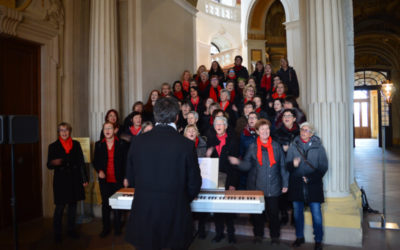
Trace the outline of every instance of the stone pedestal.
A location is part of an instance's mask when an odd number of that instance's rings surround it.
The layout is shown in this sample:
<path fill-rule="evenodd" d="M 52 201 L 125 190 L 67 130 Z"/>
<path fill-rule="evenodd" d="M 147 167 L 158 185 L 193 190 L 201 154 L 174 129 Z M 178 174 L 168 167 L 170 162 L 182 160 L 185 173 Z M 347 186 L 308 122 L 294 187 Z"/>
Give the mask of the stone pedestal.
<path fill-rule="evenodd" d="M 119 106 L 119 81 L 118 58 L 118 49 L 116 0 L 91 0 L 90 43 L 90 47 L 89 62 L 90 66 L 89 79 L 89 124 L 90 128 L 89 132 L 92 143 L 99 139 L 100 133 L 106 112 L 110 109 L 114 109 L 118 110 Z"/>

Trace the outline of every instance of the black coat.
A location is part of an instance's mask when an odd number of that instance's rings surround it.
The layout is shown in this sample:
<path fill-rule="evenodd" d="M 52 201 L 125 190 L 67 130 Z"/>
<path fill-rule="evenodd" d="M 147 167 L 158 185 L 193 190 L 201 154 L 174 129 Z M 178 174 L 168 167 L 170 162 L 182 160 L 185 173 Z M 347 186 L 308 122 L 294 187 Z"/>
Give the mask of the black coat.
<path fill-rule="evenodd" d="M 291 130 L 289 130 L 283 125 L 279 128 L 273 132 L 271 136 L 272 136 L 273 140 L 277 142 L 283 146 L 284 145 L 290 145 L 292 141 L 293 141 L 295 137 L 299 136 L 300 132 L 299 127 L 295 121 Z"/>
<path fill-rule="evenodd" d="M 286 167 L 290 173 L 289 184 L 289 200 L 294 201 L 321 202 L 320 203 L 324 202 L 323 181 L 323 177 L 328 169 L 328 159 L 324 148 L 319 138 L 315 136 L 312 136 L 309 143 L 303 143 L 298 135 L 294 140 L 287 153 L 286 160 Z M 293 164 L 293 160 L 296 156 L 302 158 L 299 165 L 296 169 Z M 313 168 L 306 163 L 299 152 L 300 150 L 307 160 L 314 168 Z M 308 179 L 307 184 L 302 180 L 304 175 Z M 309 194 L 305 196 L 305 192 Z"/>
<path fill-rule="evenodd" d="M 247 79 L 249 78 L 249 74 L 247 68 L 243 66 L 242 65 L 238 71 L 238 68 L 234 67 L 235 74 L 237 78 L 243 78 Z"/>
<path fill-rule="evenodd" d="M 261 81 L 264 74 L 264 70 L 260 72 L 261 71 L 256 70 L 250 75 L 255 78 L 255 79 L 257 90 L 260 89 Z"/>
<path fill-rule="evenodd" d="M 127 143 L 122 140 L 115 140 L 114 145 L 114 167 L 115 175 L 117 182 L 118 186 L 122 187 L 125 176 L 127 149 Z M 107 175 L 108 153 L 107 145 L 106 141 L 99 141 L 95 143 L 95 145 L 93 165 L 98 174 L 101 169 Z"/>
<path fill-rule="evenodd" d="M 200 98 L 199 101 L 198 106 L 197 104 L 197 109 L 194 108 L 196 107 L 192 104 L 190 96 L 187 100 L 187 101 L 189 104 L 191 108 L 191 111 L 195 111 L 197 112 L 199 116 L 199 121 L 200 119 L 200 117 L 203 116 L 205 109 L 205 107 L 204 102 L 202 98 L 198 97 Z"/>
<path fill-rule="evenodd" d="M 238 187 L 239 185 L 240 173 L 238 169 L 230 163 L 228 157 L 230 156 L 239 157 L 239 144 L 237 138 L 234 133 L 229 130 L 226 131 L 228 135 L 226 139 L 226 144 L 222 148 L 220 157 L 215 147 L 220 144 L 220 142 L 214 129 L 214 133 L 210 132 L 207 141 L 207 147 L 213 147 L 213 151 L 211 157 L 212 158 L 219 158 L 219 172 L 226 173 L 227 177 L 225 187 L 227 190 L 231 186 Z"/>
<path fill-rule="evenodd" d="M 78 141 L 73 140 L 73 146 L 69 154 L 66 154 L 61 142 L 58 140 L 49 145 L 47 167 L 54 170 L 53 188 L 54 196 L 54 202 L 56 205 L 61 204 L 66 204 L 71 202 L 75 202 L 86 199 L 83 184 L 88 181 L 84 159 L 81 147 Z M 58 166 L 51 165 L 51 161 L 56 159 L 62 159 L 62 164 Z"/>
<path fill-rule="evenodd" d="M 135 196 L 127 226 L 126 240 L 140 249 L 183 248 L 188 247 L 193 237 L 192 226 L 192 219 L 190 203 L 199 193 L 202 181 L 194 142 L 181 135 L 172 127 L 165 125 L 158 125 L 153 130 L 133 138 L 128 152 L 127 169 L 127 176 L 129 183 L 135 183 Z"/>
<path fill-rule="evenodd" d="M 286 84 L 288 89 L 286 95 L 291 95 L 297 97 L 299 97 L 299 86 L 296 72 L 295 71 L 292 67 L 288 67 L 288 68 L 285 72 L 281 67 L 278 71 L 277 74 L 280 78 L 282 81 L 282 82 Z"/>

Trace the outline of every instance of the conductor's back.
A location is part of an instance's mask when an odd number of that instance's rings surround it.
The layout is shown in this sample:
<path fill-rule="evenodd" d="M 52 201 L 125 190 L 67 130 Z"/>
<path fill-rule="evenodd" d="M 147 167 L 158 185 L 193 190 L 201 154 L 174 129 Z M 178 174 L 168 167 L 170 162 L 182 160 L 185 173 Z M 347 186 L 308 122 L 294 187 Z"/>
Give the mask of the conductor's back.
<path fill-rule="evenodd" d="M 163 98 L 156 101 L 154 108 L 154 114 L 156 125 L 154 129 L 133 139 L 128 153 L 127 170 L 127 177 L 131 186 L 135 187 L 135 195 L 127 228 L 126 240 L 139 249 L 159 249 L 163 248 L 184 249 L 189 247 L 193 235 L 192 228 L 192 221 L 190 203 L 199 193 L 201 185 L 200 171 L 194 142 L 177 133 L 175 125 L 179 112 L 179 105 L 174 98 Z"/>

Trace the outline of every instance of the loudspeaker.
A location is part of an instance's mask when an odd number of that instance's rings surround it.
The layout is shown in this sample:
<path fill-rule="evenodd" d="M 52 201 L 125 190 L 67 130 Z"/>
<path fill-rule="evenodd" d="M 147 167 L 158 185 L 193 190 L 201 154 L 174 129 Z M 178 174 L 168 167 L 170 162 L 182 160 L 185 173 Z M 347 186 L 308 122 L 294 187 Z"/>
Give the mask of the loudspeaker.
<path fill-rule="evenodd" d="M 5 134 L 4 130 L 6 129 L 4 129 L 5 125 L 5 116 L 1 115 L 0 116 L 0 144 L 6 143 L 5 142 Z"/>
<path fill-rule="evenodd" d="M 33 143 L 38 142 L 39 136 L 39 127 L 38 120 L 37 116 L 25 115 L 9 115 L 8 118 L 8 128 L 9 132 L 8 143 L 11 144 L 16 144 Z"/>

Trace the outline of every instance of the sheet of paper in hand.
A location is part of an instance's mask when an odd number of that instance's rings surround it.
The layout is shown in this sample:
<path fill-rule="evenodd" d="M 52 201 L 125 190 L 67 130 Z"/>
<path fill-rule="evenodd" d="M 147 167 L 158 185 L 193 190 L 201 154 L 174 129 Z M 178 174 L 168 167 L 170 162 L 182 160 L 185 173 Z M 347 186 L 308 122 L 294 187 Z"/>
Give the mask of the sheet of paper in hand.
<path fill-rule="evenodd" d="M 219 163 L 219 159 L 217 158 L 198 158 L 201 172 L 202 180 L 202 184 L 201 189 L 217 189 L 218 187 L 218 181 Z"/>

